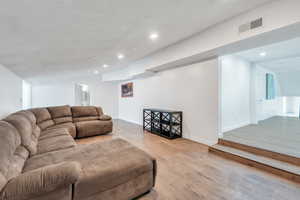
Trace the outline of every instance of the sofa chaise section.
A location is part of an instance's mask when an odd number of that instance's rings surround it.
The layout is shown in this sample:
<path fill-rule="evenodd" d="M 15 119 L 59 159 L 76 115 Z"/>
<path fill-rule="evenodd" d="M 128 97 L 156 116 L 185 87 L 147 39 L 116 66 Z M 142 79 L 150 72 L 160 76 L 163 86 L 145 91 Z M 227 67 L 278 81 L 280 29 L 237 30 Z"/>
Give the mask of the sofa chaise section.
<path fill-rule="evenodd" d="M 74 122 L 76 127 L 77 137 L 80 138 L 98 135 L 101 135 L 106 134 L 112 131 L 113 126 L 111 117 L 104 115 L 102 110 L 100 107 L 86 106 L 74 106 L 73 108 L 72 106 L 73 122 Z"/>

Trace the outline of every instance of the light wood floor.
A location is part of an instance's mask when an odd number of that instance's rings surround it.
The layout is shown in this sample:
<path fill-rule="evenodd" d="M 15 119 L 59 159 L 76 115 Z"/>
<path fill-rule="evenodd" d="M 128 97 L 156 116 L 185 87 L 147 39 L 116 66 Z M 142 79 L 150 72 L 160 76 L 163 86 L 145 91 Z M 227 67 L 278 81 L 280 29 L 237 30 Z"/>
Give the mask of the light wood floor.
<path fill-rule="evenodd" d="M 223 139 L 259 148 L 268 150 L 279 153 L 285 154 L 296 157 L 300 158 L 300 119 L 295 117 L 283 117 L 278 116 L 258 122 L 260 123 L 256 125 L 250 125 L 246 126 L 224 133 Z"/>
<path fill-rule="evenodd" d="M 86 144 L 118 137 L 120 137 L 139 147 L 155 157 L 158 163 L 158 170 L 156 186 L 150 193 L 140 198 L 140 200 L 236 200 L 300 200 L 300 184 L 298 184 L 254 168 L 246 166 L 230 160 L 225 159 L 209 152 L 207 146 L 184 139 L 168 140 L 152 134 L 143 132 L 142 127 L 122 121 L 118 120 L 114 122 L 114 130 L 112 134 L 104 136 L 99 136 L 83 139 L 77 143 Z"/>

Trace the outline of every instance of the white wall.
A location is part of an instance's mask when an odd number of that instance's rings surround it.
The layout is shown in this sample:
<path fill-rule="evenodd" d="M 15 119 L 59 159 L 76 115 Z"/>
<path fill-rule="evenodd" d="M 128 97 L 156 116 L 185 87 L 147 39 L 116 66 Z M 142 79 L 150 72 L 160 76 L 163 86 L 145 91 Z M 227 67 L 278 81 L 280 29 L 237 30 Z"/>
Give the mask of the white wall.
<path fill-rule="evenodd" d="M 183 111 L 183 137 L 196 141 L 210 145 L 216 143 L 218 138 L 218 127 L 219 123 L 218 118 L 219 105 L 218 84 L 218 59 L 214 59 L 202 63 L 198 63 L 191 65 L 167 71 L 161 72 L 152 77 L 135 80 L 133 82 L 133 87 L 134 97 L 130 98 L 121 98 L 119 86 L 119 118 L 142 125 L 142 108 L 155 108 L 179 110 Z"/>
<path fill-rule="evenodd" d="M 300 81 L 300 73 L 297 69 L 292 71 L 281 71 L 276 73 L 278 80 L 280 84 L 280 90 L 282 98 L 282 102 L 283 106 L 282 111 L 282 115 L 284 116 L 299 117 L 300 101 L 300 87 L 299 89 Z"/>
<path fill-rule="evenodd" d="M 22 79 L 10 71 L 6 68 L 4 66 L 0 65 L 0 118 L 2 118 L 15 111 L 22 109 Z"/>
<path fill-rule="evenodd" d="M 91 94 L 91 105 L 97 105 L 102 107 L 105 113 L 110 115 L 114 118 L 118 118 L 119 114 L 118 95 L 118 83 L 104 83 L 99 81 L 98 83 L 93 83 L 89 84 L 88 83 Z"/>
<path fill-rule="evenodd" d="M 71 105 L 75 105 L 75 83 L 80 83 L 85 84 L 89 86 L 91 105 L 100 106 L 102 107 L 105 113 L 110 115 L 114 118 L 118 118 L 118 83 L 104 83 L 100 81 L 78 80 L 78 82 L 69 81 L 67 82 L 59 82 L 55 84 L 53 83 L 38 85 L 32 85 L 32 97 L 33 107 L 43 107 L 50 106 L 67 105 L 65 104 Z"/>
<path fill-rule="evenodd" d="M 225 132 L 237 128 L 250 124 L 251 118 L 250 108 L 251 106 L 250 102 L 251 96 L 250 97 L 251 92 L 250 88 L 251 78 L 251 63 L 234 56 L 225 56 L 220 58 L 221 66 L 221 72 L 222 76 L 221 80 L 222 95 L 221 99 L 222 105 L 222 131 Z"/>
<path fill-rule="evenodd" d="M 58 84 L 40 85 L 33 85 L 32 88 L 32 106 L 35 107 L 44 107 L 51 106 L 66 105 L 66 104 L 70 105 L 74 105 L 75 100 L 75 96 L 74 94 L 75 90 L 74 88 L 75 86 L 71 83 L 56 83 Z"/>
<path fill-rule="evenodd" d="M 280 82 L 282 96 L 292 97 L 296 96 L 300 96 L 300 87 L 299 89 L 300 81 L 300 71 L 298 70 L 294 70 L 292 71 L 278 72 L 277 75 Z"/>
<path fill-rule="evenodd" d="M 282 97 L 283 99 L 283 111 L 282 115 L 284 116 L 295 117 L 299 117 L 300 102 L 300 98 L 299 96 L 291 97 L 293 96 L 288 96 L 286 97 Z"/>
<path fill-rule="evenodd" d="M 31 84 L 26 81 L 23 80 L 22 83 L 22 109 L 28 109 L 32 107 L 32 91 Z"/>

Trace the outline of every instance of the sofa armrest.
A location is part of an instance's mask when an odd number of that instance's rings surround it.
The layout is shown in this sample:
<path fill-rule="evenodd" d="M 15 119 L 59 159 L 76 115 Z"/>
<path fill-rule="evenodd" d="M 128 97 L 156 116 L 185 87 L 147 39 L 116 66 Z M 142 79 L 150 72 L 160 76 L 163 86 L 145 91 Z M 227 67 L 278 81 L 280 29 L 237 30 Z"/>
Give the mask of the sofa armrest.
<path fill-rule="evenodd" d="M 99 118 L 99 120 L 104 121 L 108 121 L 112 119 L 112 117 L 107 115 L 101 115 Z"/>
<path fill-rule="evenodd" d="M 43 194 L 65 187 L 74 183 L 78 180 L 80 174 L 81 168 L 80 164 L 77 162 L 65 162 L 63 163 L 57 164 L 44 167 L 34 170 L 26 172 L 10 180 L 2 192 L 0 199 L 22 200 L 31 199 L 39 195 Z"/>

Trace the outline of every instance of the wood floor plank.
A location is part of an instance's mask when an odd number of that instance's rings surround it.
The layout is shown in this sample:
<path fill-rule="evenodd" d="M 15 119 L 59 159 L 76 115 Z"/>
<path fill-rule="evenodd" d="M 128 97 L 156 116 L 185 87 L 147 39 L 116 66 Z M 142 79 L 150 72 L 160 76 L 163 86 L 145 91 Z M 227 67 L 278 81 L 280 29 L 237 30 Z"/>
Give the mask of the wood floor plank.
<path fill-rule="evenodd" d="M 204 145 L 185 139 L 168 140 L 152 134 L 143 131 L 142 127 L 137 125 L 125 122 L 117 119 L 114 123 L 114 129 L 113 133 L 109 135 L 92 137 L 78 140 L 78 144 L 86 144 L 106 140 L 113 138 L 120 137 L 149 153 L 157 159 L 158 169 L 157 180 L 155 188 L 149 193 L 138 200 L 233 200 L 299 200 L 300 194 L 300 184 L 295 183 L 268 173 L 218 156 L 208 151 L 208 146 Z"/>

